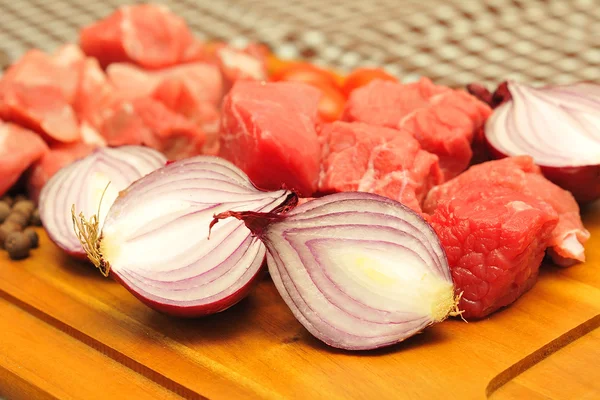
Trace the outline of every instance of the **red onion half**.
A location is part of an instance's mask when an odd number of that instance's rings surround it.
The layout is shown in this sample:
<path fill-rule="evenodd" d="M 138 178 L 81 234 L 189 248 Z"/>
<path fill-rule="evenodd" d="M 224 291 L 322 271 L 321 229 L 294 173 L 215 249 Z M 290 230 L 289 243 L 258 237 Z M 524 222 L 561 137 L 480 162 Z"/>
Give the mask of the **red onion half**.
<path fill-rule="evenodd" d="M 109 210 L 100 233 L 94 216 L 88 222 L 83 215 L 73 214 L 73 222 L 90 260 L 106 275 L 110 274 L 139 299 L 152 308 L 172 315 L 192 317 L 210 314 L 225 310 L 244 298 L 259 276 L 266 252 L 265 246 L 239 221 L 232 219 L 212 230 L 209 238 L 209 226 L 214 214 L 230 210 L 264 212 L 280 212 L 296 204 L 296 195 L 286 190 L 267 192 L 258 190 L 243 172 L 228 161 L 213 156 L 198 156 L 171 163 L 135 182 L 120 195 Z"/>
<path fill-rule="evenodd" d="M 485 126 L 485 138 L 492 154 L 496 159 L 508 156 L 527 155 L 531 156 L 547 178 L 563 188 L 570 191 L 579 202 L 587 202 L 600 198 L 600 85 L 588 84 L 578 84 L 535 88 L 513 82 L 508 82 L 509 100 L 497 107 Z"/>
<path fill-rule="evenodd" d="M 76 161 L 61 169 L 44 185 L 40 194 L 39 207 L 40 217 L 44 227 L 52 241 L 69 254 L 77 258 L 86 259 L 86 254 L 78 238 L 73 229 L 71 210 L 74 204 L 76 211 L 89 215 L 99 213 L 98 220 L 100 228 L 111 205 L 118 196 L 120 191 L 128 187 L 131 183 L 165 164 L 166 158 L 156 150 L 140 146 L 123 146 L 118 148 L 99 148 L 86 157 Z"/>
<path fill-rule="evenodd" d="M 332 347 L 353 350 L 372 349 L 397 343 L 452 315 L 458 315 L 455 291 L 445 253 L 433 229 L 417 214 L 400 203 L 378 195 L 356 192 L 345 192 L 322 197 L 305 203 L 286 214 L 270 214 L 246 212 L 227 212 L 215 216 L 215 221 L 232 217 L 243 220 L 256 236 L 264 242 L 268 250 L 267 261 L 270 274 L 279 292 L 300 323 L 316 337 Z"/>

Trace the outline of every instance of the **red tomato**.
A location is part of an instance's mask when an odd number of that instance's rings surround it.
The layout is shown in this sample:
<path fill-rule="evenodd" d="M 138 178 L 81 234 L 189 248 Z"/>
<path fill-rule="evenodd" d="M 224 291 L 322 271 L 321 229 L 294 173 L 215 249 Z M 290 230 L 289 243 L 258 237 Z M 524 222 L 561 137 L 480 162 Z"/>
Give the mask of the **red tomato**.
<path fill-rule="evenodd" d="M 271 76 L 272 80 L 279 81 L 286 81 L 301 82 L 320 87 L 327 85 L 337 87 L 337 81 L 335 75 L 331 72 L 307 63 L 296 63 L 283 68 L 277 73 Z"/>
<path fill-rule="evenodd" d="M 391 81 L 398 82 L 397 78 L 384 71 L 383 69 L 375 68 L 358 68 L 349 74 L 346 78 L 342 87 L 342 91 L 347 97 L 354 90 L 358 88 L 366 85 L 372 81 L 378 79 Z"/>
<path fill-rule="evenodd" d="M 273 81 L 272 77 L 281 74 L 281 71 L 286 70 L 284 69 L 290 68 L 291 65 L 296 64 L 296 62 L 288 60 L 284 60 L 280 59 L 273 54 L 269 54 L 266 59 L 267 72 Z"/>
<path fill-rule="evenodd" d="M 346 99 L 342 93 L 336 88 L 330 85 L 324 85 L 320 86 L 314 85 L 321 90 L 323 94 L 318 105 L 319 116 L 323 122 L 332 122 L 340 119 L 341 116 L 344 109 Z"/>

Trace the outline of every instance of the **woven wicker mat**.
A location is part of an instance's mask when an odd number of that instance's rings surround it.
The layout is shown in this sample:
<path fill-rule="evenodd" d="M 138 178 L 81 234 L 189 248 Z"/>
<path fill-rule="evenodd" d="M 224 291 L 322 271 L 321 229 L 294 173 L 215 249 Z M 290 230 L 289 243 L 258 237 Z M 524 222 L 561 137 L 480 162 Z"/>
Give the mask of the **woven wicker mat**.
<path fill-rule="evenodd" d="M 280 57 L 301 57 L 317 63 L 345 70 L 364 65 L 380 65 L 407 82 L 424 75 L 437 82 L 452 85 L 462 85 L 474 81 L 492 84 L 507 78 L 532 83 L 566 83 L 583 80 L 600 82 L 600 0 L 349 0 L 174 0 L 156 2 L 166 4 L 177 14 L 183 16 L 199 37 L 224 39 L 240 45 L 252 40 L 269 44 Z M 48 51 L 65 42 L 76 41 L 78 28 L 109 14 L 118 6 L 133 1 L 119 0 L 88 1 L 84 0 L 0 0 L 0 52 L 4 52 L 5 61 L 14 61 L 29 48 L 37 47 Z"/>

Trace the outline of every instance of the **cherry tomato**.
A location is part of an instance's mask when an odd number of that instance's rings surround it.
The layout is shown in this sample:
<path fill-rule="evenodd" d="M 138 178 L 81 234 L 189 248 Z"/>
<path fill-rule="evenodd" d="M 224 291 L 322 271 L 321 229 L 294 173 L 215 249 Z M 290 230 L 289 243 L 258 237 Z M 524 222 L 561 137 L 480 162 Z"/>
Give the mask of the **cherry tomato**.
<path fill-rule="evenodd" d="M 318 112 L 320 117 L 323 122 L 332 122 L 340 119 L 345 106 L 346 99 L 340 90 L 331 85 L 325 85 L 319 86 L 315 85 L 323 94 L 318 105 Z"/>
<path fill-rule="evenodd" d="M 337 86 L 337 81 L 335 75 L 331 72 L 320 68 L 308 63 L 296 63 L 286 67 L 285 67 L 271 77 L 274 81 L 286 81 L 301 82 L 314 85 L 319 87 L 324 85 Z"/>
<path fill-rule="evenodd" d="M 397 78 L 384 71 L 383 69 L 377 68 L 358 68 L 349 74 L 346 78 L 342 87 L 342 92 L 347 96 L 354 90 L 358 88 L 366 85 L 372 81 L 378 79 L 391 81 L 398 82 Z"/>
<path fill-rule="evenodd" d="M 271 77 L 276 76 L 281 73 L 282 70 L 288 68 L 292 65 L 298 63 L 290 60 L 283 60 L 279 58 L 272 54 L 269 54 L 266 58 L 266 63 L 268 75 Z"/>

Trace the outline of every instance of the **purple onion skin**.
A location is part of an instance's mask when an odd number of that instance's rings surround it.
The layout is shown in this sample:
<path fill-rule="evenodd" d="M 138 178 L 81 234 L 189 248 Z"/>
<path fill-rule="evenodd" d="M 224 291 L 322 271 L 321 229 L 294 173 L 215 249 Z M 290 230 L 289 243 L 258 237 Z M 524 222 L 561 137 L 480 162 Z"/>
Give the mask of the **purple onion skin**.
<path fill-rule="evenodd" d="M 573 167 L 564 167 L 560 168 L 544 166 L 540 166 L 542 172 L 546 178 L 562 188 L 571 192 L 579 204 L 583 205 L 594 201 L 600 198 L 600 165 L 589 165 L 591 166 Z"/>
<path fill-rule="evenodd" d="M 600 198 L 600 165 L 594 165 L 571 167 L 558 167 L 538 165 L 543 175 L 549 180 L 558 186 L 572 193 L 577 202 L 581 205 L 590 203 Z M 489 141 L 485 135 L 484 138 L 485 144 L 488 153 L 492 159 L 501 159 L 509 156 L 493 146 Z"/>
<path fill-rule="evenodd" d="M 246 297 L 256 285 L 266 274 L 265 260 L 263 260 L 262 266 L 252 278 L 242 287 L 237 291 L 226 297 L 215 302 L 198 306 L 187 307 L 179 306 L 157 302 L 142 295 L 133 289 L 123 280 L 116 274 L 111 271 L 108 276 L 122 285 L 135 297 L 148 307 L 158 312 L 174 317 L 191 319 L 211 315 L 225 310 L 233 306 L 238 303 Z"/>

